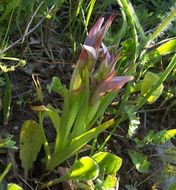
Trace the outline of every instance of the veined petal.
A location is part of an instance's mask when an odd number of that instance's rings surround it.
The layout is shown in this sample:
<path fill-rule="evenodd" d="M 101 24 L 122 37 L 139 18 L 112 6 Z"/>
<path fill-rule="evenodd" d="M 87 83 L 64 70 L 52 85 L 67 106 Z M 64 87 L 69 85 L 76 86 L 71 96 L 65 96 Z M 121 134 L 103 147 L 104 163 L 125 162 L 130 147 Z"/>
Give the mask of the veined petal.
<path fill-rule="evenodd" d="M 114 14 L 110 16 L 103 27 L 101 28 L 97 37 L 94 46 L 95 44 L 95 49 L 98 50 L 102 42 L 102 40 L 104 37 L 107 31 L 111 25 L 112 22 L 115 17 L 115 14 Z"/>
<path fill-rule="evenodd" d="M 83 44 L 83 49 L 79 57 L 80 63 L 81 63 L 80 68 L 81 68 L 85 66 L 87 67 L 89 71 L 92 71 L 93 67 L 94 67 L 96 62 L 98 58 L 98 56 L 94 48 L 90 46 L 84 45 Z"/>
<path fill-rule="evenodd" d="M 131 76 L 121 76 L 112 78 L 113 75 L 110 75 L 108 78 L 100 83 L 97 88 L 94 92 L 91 100 L 91 104 L 94 105 L 95 102 L 102 96 L 108 92 L 112 92 L 117 91 L 123 87 L 124 85 L 124 84 L 133 79 L 133 77 Z"/>
<path fill-rule="evenodd" d="M 114 70 L 116 64 L 121 54 L 121 52 L 120 52 L 114 57 L 113 53 L 110 54 L 111 56 L 109 63 L 109 68 L 110 72 Z"/>
<path fill-rule="evenodd" d="M 98 34 L 98 32 L 99 32 L 104 21 L 104 18 L 102 17 L 100 17 L 97 21 L 93 27 L 90 31 L 86 39 L 84 44 L 86 45 L 93 46 L 96 38 Z"/>
<path fill-rule="evenodd" d="M 106 92 L 112 92 L 120 89 L 129 81 L 133 79 L 133 77 L 131 76 L 118 76 L 120 77 L 115 77 L 110 81 L 105 83 L 106 88 Z"/>
<path fill-rule="evenodd" d="M 83 45 L 84 50 L 83 48 L 84 51 L 85 49 L 89 56 L 91 56 L 96 62 L 97 58 L 97 54 L 94 47 L 89 46 L 87 45 Z M 80 54 L 80 58 L 84 58 L 83 59 L 84 61 L 85 57 L 82 57 Z M 86 58 L 87 60 L 87 57 Z"/>
<path fill-rule="evenodd" d="M 111 58 L 111 56 L 106 46 L 102 43 L 101 44 L 102 48 L 100 48 L 99 53 L 100 57 L 102 60 L 103 61 L 106 59 L 108 63 L 109 63 L 109 62 Z"/>

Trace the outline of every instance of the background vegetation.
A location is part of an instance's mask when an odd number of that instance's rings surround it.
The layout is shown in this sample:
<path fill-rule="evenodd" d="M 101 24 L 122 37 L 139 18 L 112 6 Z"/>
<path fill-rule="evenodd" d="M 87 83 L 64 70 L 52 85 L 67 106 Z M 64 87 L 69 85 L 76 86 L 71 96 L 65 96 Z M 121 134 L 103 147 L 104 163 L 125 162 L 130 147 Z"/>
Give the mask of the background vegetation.
<path fill-rule="evenodd" d="M 127 0 L 94 0 L 88 1 L 79 0 L 75 1 L 69 0 L 30 0 L 2 0 L 0 7 L 0 107 L 1 112 L 0 123 L 0 189 L 61 189 L 123 189 L 131 190 L 140 189 L 167 189 L 172 190 L 176 189 L 175 176 L 176 176 L 175 161 L 176 156 L 175 141 L 176 130 L 175 125 L 175 97 L 176 33 L 176 26 L 175 22 L 176 14 L 175 0 L 162 1 L 158 0 L 131 1 Z M 84 46 L 88 45 L 96 50 L 97 39 L 93 38 L 94 44 L 84 42 L 90 30 L 101 16 L 105 17 L 105 22 L 115 14 L 111 27 L 107 24 L 103 41 L 107 48 L 101 45 L 96 53 L 97 59 L 91 55 L 95 54 Z M 118 78 L 117 76 L 131 76 L 123 85 L 112 88 L 99 88 L 101 83 Z M 86 50 L 88 56 L 85 60 L 85 67 L 79 67 L 82 49 Z M 92 98 L 96 89 L 100 90 L 98 98 L 94 102 Z M 113 67 L 109 69 L 108 55 L 114 60 Z M 97 29 L 98 35 L 104 32 Z M 59 143 L 60 136 L 64 140 Z M 84 131 L 81 126 L 86 126 Z M 104 51 L 101 55 L 102 47 Z M 72 182 L 68 182 L 71 178 Z"/>

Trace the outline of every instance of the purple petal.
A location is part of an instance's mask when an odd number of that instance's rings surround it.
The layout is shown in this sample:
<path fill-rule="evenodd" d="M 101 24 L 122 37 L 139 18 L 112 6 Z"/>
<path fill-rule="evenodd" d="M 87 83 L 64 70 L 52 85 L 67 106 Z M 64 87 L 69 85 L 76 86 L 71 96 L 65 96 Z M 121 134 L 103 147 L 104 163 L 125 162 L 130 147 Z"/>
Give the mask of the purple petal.
<path fill-rule="evenodd" d="M 113 71 L 117 62 L 117 61 L 119 58 L 121 54 L 121 52 L 120 52 L 114 57 L 113 53 L 112 52 L 110 53 L 111 57 L 110 55 L 109 66 L 110 72 Z"/>
<path fill-rule="evenodd" d="M 83 49 L 79 57 L 79 62 L 77 64 L 79 63 L 80 67 L 79 65 L 79 68 L 83 68 L 86 64 L 86 66 L 90 72 L 92 71 L 93 67 L 94 67 L 97 60 L 98 56 L 94 48 L 90 46 L 84 45 L 83 44 Z"/>
<path fill-rule="evenodd" d="M 86 39 L 84 44 L 86 45 L 93 46 L 96 38 L 104 21 L 104 18 L 102 17 L 100 17 L 97 21 L 93 27 L 90 31 Z"/>
<path fill-rule="evenodd" d="M 124 84 L 133 79 L 133 77 L 131 76 L 121 76 L 112 78 L 113 74 L 112 76 L 110 76 L 105 80 L 100 83 L 97 88 L 94 92 L 91 100 L 91 104 L 94 105 L 95 102 L 102 96 L 106 93 L 108 92 L 112 92 L 117 91 L 123 87 L 124 85 Z"/>
<path fill-rule="evenodd" d="M 95 48 L 92 47 L 87 45 L 83 45 L 83 47 L 88 53 L 96 62 L 97 58 L 97 52 L 96 54 Z"/>
<path fill-rule="evenodd" d="M 97 58 L 97 56 L 96 52 L 94 48 L 90 46 L 83 45 L 83 49 L 79 57 L 80 60 L 82 61 L 86 61 L 91 58 L 92 60 L 93 58 L 95 62 Z"/>
<path fill-rule="evenodd" d="M 102 44 L 102 39 L 103 39 L 107 31 L 111 25 L 112 22 L 115 17 L 114 13 L 113 15 L 110 16 L 103 27 L 101 29 L 99 32 L 99 33 L 96 39 L 95 45 L 95 49 L 98 50 L 100 46 L 101 42 Z"/>
<path fill-rule="evenodd" d="M 133 77 L 131 76 L 121 76 L 117 77 L 114 77 L 111 81 L 107 82 L 104 83 L 106 87 L 106 91 L 108 92 L 112 92 L 120 89 L 129 81 L 133 79 Z"/>
<path fill-rule="evenodd" d="M 102 43 L 101 44 L 102 48 L 99 48 L 99 54 L 102 59 L 103 62 L 105 58 L 106 59 L 108 63 L 109 63 L 109 62 L 111 58 L 111 56 L 106 46 Z"/>

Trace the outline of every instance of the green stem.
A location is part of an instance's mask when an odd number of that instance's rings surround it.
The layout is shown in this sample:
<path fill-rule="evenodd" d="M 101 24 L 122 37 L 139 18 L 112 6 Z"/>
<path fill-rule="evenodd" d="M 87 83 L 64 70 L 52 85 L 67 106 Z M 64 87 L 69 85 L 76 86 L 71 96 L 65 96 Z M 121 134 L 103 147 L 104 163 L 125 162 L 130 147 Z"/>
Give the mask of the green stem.
<path fill-rule="evenodd" d="M 5 73 L 5 94 L 3 100 L 3 117 L 4 121 L 3 121 L 5 125 L 8 123 L 9 115 L 10 115 L 11 101 L 12 91 L 12 87 L 10 79 L 8 73 Z"/>
<path fill-rule="evenodd" d="M 97 142 L 97 135 L 93 140 L 93 141 L 90 152 L 90 156 L 92 156 L 95 151 L 96 146 Z"/>
<path fill-rule="evenodd" d="M 78 182 L 76 182 L 76 185 L 80 188 L 84 190 L 94 190 L 94 188 L 88 184 L 88 185 Z"/>
<path fill-rule="evenodd" d="M 48 142 L 44 132 L 43 123 L 43 113 L 41 112 L 39 112 L 39 125 L 41 129 L 42 133 L 41 136 L 42 134 L 43 144 L 46 156 L 46 168 L 48 164 L 51 159 L 51 155 Z"/>
<path fill-rule="evenodd" d="M 112 130 L 103 143 L 98 150 L 98 152 L 102 151 L 108 142 L 111 138 L 111 137 L 115 132 L 115 131 L 121 122 L 122 123 L 125 119 L 126 121 L 126 114 L 123 114 L 121 118 L 120 118 L 118 122 L 116 122 L 116 123 Z"/>
<path fill-rule="evenodd" d="M 175 16 L 176 18 L 176 7 L 174 10 L 170 12 L 170 13 L 166 18 L 159 26 L 158 28 L 157 26 L 157 28 L 150 37 L 148 42 L 147 45 L 147 46 L 160 34 L 167 28 L 169 23 L 174 19 Z"/>
<path fill-rule="evenodd" d="M 1 184 L 3 179 L 9 171 L 12 166 L 12 163 L 9 163 L 3 172 L 0 176 L 0 184 Z"/>
<path fill-rule="evenodd" d="M 173 9 L 170 13 L 165 19 L 150 36 L 148 36 L 147 41 L 146 39 L 145 44 L 144 42 L 141 46 L 143 50 L 140 55 L 139 61 L 140 60 L 141 60 L 145 54 L 146 51 L 148 47 L 155 38 L 156 40 L 157 36 L 158 36 L 168 27 L 169 23 L 171 23 L 174 19 L 176 16 L 176 8 L 174 9 Z"/>
<path fill-rule="evenodd" d="M 132 34 L 134 42 L 134 49 L 135 47 L 134 52 L 134 54 L 132 58 L 133 58 L 132 60 L 133 64 L 135 63 L 138 53 L 138 39 L 137 32 L 135 26 L 134 19 L 133 21 L 133 16 L 132 12 L 130 8 L 130 4 L 129 0 L 121 0 L 121 2 L 123 6 L 129 22 L 130 26 L 131 26 Z"/>
<path fill-rule="evenodd" d="M 7 60 L 16 61 L 20 61 L 21 59 L 13 57 L 3 57 L 5 56 L 1 57 L 0 59 Z"/>
<path fill-rule="evenodd" d="M 121 2 L 122 4 L 128 19 L 129 23 L 131 27 L 133 39 L 134 41 L 134 46 L 133 44 L 134 49 L 134 53 L 131 59 L 132 65 L 128 74 L 131 75 L 135 75 L 136 69 L 136 61 L 138 54 L 138 39 L 137 32 L 135 26 L 134 19 L 133 21 L 133 16 L 132 12 L 130 8 L 130 2 L 127 0 L 121 0 Z M 132 82 L 129 82 L 127 85 L 126 91 L 125 91 L 123 99 L 120 106 L 120 110 L 123 109 L 123 108 L 125 104 L 128 100 L 130 94 Z"/>
<path fill-rule="evenodd" d="M 58 178 L 51 181 L 45 184 L 41 184 L 43 185 L 39 186 L 39 190 L 46 188 L 50 188 L 49 187 L 57 184 L 63 181 L 69 180 L 68 179 L 68 177 L 64 176 L 65 177 Z"/>

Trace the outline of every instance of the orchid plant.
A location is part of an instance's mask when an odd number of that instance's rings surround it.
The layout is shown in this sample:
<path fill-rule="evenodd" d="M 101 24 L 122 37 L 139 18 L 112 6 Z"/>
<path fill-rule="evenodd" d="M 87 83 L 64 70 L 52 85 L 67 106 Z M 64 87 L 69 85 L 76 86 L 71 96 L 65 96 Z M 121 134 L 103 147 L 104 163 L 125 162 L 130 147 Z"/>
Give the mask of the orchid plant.
<path fill-rule="evenodd" d="M 20 157 L 22 161 L 22 164 L 26 174 L 32 166 L 42 145 L 43 143 L 46 155 L 45 161 L 46 165 L 46 170 L 52 171 L 56 167 L 75 154 L 79 152 L 81 148 L 103 131 L 115 123 L 114 119 L 111 119 L 103 123 L 100 118 L 104 115 L 105 110 L 116 96 L 119 90 L 129 81 L 134 78 L 131 76 L 116 76 L 115 66 L 118 60 L 120 53 L 114 56 L 112 49 L 109 50 L 102 42 L 103 39 L 113 20 L 116 15 L 111 15 L 103 26 L 104 18 L 101 16 L 90 31 L 85 41 L 77 63 L 71 78 L 69 89 L 60 82 L 59 78 L 55 77 L 53 79 L 51 85 L 48 86 L 49 92 L 54 91 L 63 97 L 64 102 L 62 111 L 54 108 L 50 105 L 46 106 L 42 105 L 38 106 L 31 105 L 31 108 L 39 113 L 39 123 L 32 120 L 25 121 L 22 128 L 20 138 Z M 49 144 L 44 131 L 43 122 L 45 116 L 49 116 L 56 131 L 56 136 L 54 144 L 54 148 Z M 36 78 L 34 81 L 36 85 L 37 92 L 39 100 L 42 100 L 41 86 Z M 30 142 L 34 136 L 39 137 L 34 140 L 32 147 Z"/>

